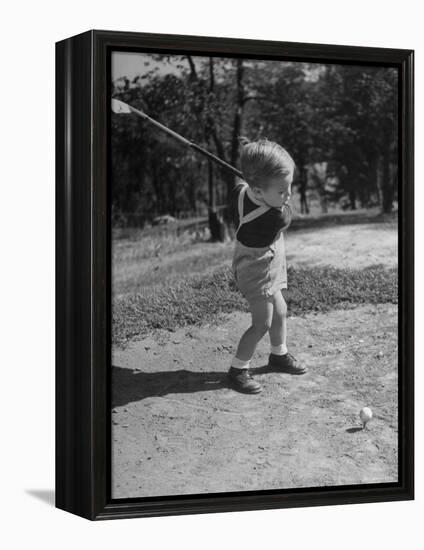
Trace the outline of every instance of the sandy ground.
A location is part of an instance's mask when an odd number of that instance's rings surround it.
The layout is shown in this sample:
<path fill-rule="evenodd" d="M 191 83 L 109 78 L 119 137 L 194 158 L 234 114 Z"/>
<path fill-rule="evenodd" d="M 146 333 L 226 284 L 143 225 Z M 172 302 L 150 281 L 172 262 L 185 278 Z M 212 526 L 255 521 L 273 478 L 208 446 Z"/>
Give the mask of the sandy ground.
<path fill-rule="evenodd" d="M 320 228 L 319 231 L 312 230 L 292 232 L 288 231 L 286 236 L 287 260 L 291 266 L 311 267 L 321 265 L 330 265 L 341 268 L 352 268 L 359 269 L 374 265 L 383 265 L 387 267 L 393 267 L 397 265 L 398 252 L 397 248 L 398 240 L 393 224 L 381 224 L 374 223 Z"/>
<path fill-rule="evenodd" d="M 397 482 L 397 305 L 379 305 L 289 319 L 289 343 L 291 351 L 309 367 L 309 373 L 299 377 L 270 371 L 266 368 L 269 344 L 268 336 L 259 344 L 253 360 L 253 372 L 265 389 L 259 395 L 244 395 L 229 389 L 226 384 L 226 372 L 240 335 L 250 322 L 249 314 L 238 312 L 226 316 L 221 325 L 179 329 L 173 333 L 158 331 L 150 337 L 134 342 L 125 350 L 115 350 L 113 354 L 112 497 L 118 498 L 308 487 L 389 482 Z M 362 406 L 371 406 L 375 417 L 364 431 L 357 414 Z M 301 246 L 315 246 L 309 240 Z"/>

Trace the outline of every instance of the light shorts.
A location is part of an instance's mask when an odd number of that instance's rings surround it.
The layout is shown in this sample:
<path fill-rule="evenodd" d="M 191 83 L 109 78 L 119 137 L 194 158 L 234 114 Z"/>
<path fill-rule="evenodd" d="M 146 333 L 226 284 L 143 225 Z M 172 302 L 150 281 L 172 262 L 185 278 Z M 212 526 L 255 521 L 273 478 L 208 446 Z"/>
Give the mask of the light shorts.
<path fill-rule="evenodd" d="M 281 230 L 271 245 L 264 247 L 248 247 L 236 240 L 232 264 L 232 269 L 236 286 L 248 302 L 253 302 L 271 297 L 274 293 L 283 288 L 287 288 L 287 271 L 285 249 L 283 232 Z"/>

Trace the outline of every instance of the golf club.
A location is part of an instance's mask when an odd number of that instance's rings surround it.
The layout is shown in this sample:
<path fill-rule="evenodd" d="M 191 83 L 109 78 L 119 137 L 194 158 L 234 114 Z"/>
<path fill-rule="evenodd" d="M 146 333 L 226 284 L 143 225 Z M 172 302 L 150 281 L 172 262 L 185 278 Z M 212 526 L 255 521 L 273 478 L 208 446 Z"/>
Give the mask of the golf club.
<path fill-rule="evenodd" d="M 148 121 L 163 131 L 172 136 L 185 145 L 201 153 L 217 163 L 221 166 L 227 169 L 240 178 L 243 179 L 242 173 L 234 167 L 224 161 L 208 151 L 165 126 L 152 118 L 142 111 L 135 108 L 126 103 L 116 99 L 112 99 L 112 112 L 119 114 L 129 114 L 133 113 Z"/>

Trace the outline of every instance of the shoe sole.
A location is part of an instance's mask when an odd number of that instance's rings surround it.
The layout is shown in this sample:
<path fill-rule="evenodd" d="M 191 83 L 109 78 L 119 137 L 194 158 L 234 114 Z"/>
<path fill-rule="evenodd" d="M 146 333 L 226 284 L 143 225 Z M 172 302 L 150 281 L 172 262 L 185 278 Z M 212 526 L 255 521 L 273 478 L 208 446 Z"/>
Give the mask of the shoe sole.
<path fill-rule="evenodd" d="M 286 368 L 281 367 L 277 365 L 269 363 L 267 366 L 270 368 L 276 369 L 281 373 L 286 373 L 296 375 L 300 375 L 304 374 L 308 372 L 308 369 L 298 370 Z"/>
<path fill-rule="evenodd" d="M 263 390 L 263 388 L 259 388 L 256 390 L 248 390 L 241 388 L 235 383 L 231 380 L 229 380 L 229 387 L 232 389 L 241 393 L 248 394 L 257 394 L 262 392 Z"/>

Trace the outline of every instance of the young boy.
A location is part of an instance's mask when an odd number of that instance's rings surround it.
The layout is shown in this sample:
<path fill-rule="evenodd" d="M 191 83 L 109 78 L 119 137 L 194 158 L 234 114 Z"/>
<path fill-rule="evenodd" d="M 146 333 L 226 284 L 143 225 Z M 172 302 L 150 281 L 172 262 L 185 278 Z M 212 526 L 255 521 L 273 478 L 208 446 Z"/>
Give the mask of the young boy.
<path fill-rule="evenodd" d="M 244 143 L 241 154 L 241 167 L 244 181 L 236 185 L 234 192 L 234 203 L 238 204 L 234 211 L 235 220 L 238 226 L 232 266 L 236 285 L 249 303 L 252 319 L 251 325 L 242 336 L 228 373 L 230 385 L 236 390 L 247 393 L 259 393 L 262 389 L 261 385 L 249 373 L 250 361 L 258 343 L 268 331 L 271 345 L 269 359 L 269 366 L 292 374 L 303 374 L 308 371 L 304 366 L 298 365 L 295 358 L 289 353 L 286 345 L 287 327 L 286 317 L 287 307 L 281 289 L 287 288 L 287 274 L 283 230 L 287 228 L 291 220 L 289 203 L 294 170 L 294 162 L 288 152 L 279 145 L 266 139 L 255 142 Z"/>

